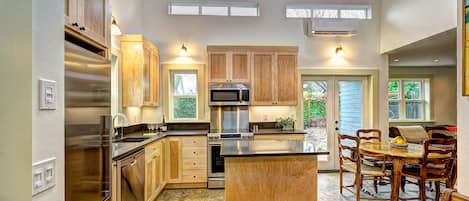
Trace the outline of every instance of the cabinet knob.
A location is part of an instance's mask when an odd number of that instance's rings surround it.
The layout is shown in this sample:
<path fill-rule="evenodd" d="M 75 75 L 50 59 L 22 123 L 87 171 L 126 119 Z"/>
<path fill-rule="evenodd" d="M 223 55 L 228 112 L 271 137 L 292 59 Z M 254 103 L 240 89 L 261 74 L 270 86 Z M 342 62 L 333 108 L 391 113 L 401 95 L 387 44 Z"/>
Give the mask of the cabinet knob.
<path fill-rule="evenodd" d="M 85 31 L 87 29 L 85 27 L 81 27 L 79 28 L 81 31 Z"/>
<path fill-rule="evenodd" d="M 197 163 L 193 163 L 194 167 L 196 164 Z"/>
<path fill-rule="evenodd" d="M 80 25 L 76 22 L 75 22 L 71 24 L 73 25 L 71 26 L 77 27 Z"/>

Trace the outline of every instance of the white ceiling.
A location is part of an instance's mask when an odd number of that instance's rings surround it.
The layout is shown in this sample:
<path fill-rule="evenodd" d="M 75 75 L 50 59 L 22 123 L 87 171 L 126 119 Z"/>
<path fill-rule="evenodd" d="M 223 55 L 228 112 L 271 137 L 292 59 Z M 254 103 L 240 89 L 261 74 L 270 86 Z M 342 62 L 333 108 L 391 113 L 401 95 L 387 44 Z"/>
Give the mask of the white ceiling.
<path fill-rule="evenodd" d="M 421 67 L 444 66 L 456 66 L 457 62 L 457 33 L 456 29 L 452 29 L 447 31 L 434 35 L 430 37 L 410 44 L 392 51 L 389 54 L 389 62 L 390 66 L 395 67 Z"/>

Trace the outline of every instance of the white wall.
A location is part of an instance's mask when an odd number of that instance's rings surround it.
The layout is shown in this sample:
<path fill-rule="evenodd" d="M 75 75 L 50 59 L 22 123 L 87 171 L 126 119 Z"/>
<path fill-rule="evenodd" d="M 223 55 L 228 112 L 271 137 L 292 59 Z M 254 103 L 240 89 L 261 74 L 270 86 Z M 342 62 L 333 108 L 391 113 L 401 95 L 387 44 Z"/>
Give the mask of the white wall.
<path fill-rule="evenodd" d="M 445 124 L 456 125 L 457 121 L 457 96 L 456 90 L 457 86 L 456 73 L 457 69 L 453 66 L 454 67 L 390 67 L 390 76 L 395 75 L 403 75 L 410 76 L 417 75 L 415 76 L 421 75 L 425 76 L 428 75 L 432 76 L 431 81 L 431 92 L 432 110 L 433 114 L 431 120 L 435 120 L 435 124 Z"/>
<path fill-rule="evenodd" d="M 458 70 L 457 75 L 458 95 L 458 118 L 457 116 L 458 124 L 458 183 L 457 185 L 458 191 L 466 195 L 469 195 L 469 180 L 466 179 L 469 178 L 469 171 L 467 171 L 469 168 L 469 149 L 465 148 L 465 146 L 469 145 L 469 124 L 466 122 L 469 122 L 469 97 L 462 97 L 462 79 L 463 75 L 462 70 L 462 45 L 458 45 Z M 462 44 L 462 19 L 458 17 L 458 44 Z M 458 0 L 458 6 L 460 9 L 458 9 L 458 14 L 461 15 L 461 10 L 462 0 Z"/>
<path fill-rule="evenodd" d="M 55 187 L 45 192 L 39 194 L 32 198 L 35 201 L 60 201 L 64 200 L 64 138 L 64 53 L 64 0 L 42 0 L 40 1 L 33 1 L 33 7 L 32 11 L 33 15 L 33 41 L 32 90 L 32 163 L 44 160 L 52 157 L 56 157 L 56 179 L 57 183 Z M 38 110 L 39 91 L 38 80 L 42 78 L 57 81 L 57 110 L 47 111 Z"/>
<path fill-rule="evenodd" d="M 110 0 L 111 7 L 112 11 L 112 14 L 115 18 L 121 30 L 125 34 L 139 34 L 143 33 L 143 27 L 144 29 L 143 21 L 144 23 L 143 16 L 143 0 L 131 0 L 133 1 L 125 0 Z"/>
<path fill-rule="evenodd" d="M 0 90 L 1 94 L 0 103 L 2 107 L 0 114 L 0 126 L 1 130 L 0 151 L 0 201 L 26 201 L 31 200 L 31 153 L 31 123 L 32 119 L 31 104 L 32 96 L 31 92 L 32 56 L 31 52 L 32 48 L 32 16 L 31 12 L 32 8 L 32 1 L 28 0 L 4 0 L 0 2 L 0 25 L 1 29 L 0 46 Z"/>
<path fill-rule="evenodd" d="M 457 11 L 456 0 L 382 0 L 381 33 L 381 52 L 385 53 L 390 51 L 436 34 L 456 27 L 456 15 Z"/>
<path fill-rule="evenodd" d="M 285 6 L 288 0 L 273 1 L 269 0 L 260 0 L 260 17 L 224 17 L 202 16 L 168 16 L 167 1 L 144 0 L 144 34 L 158 46 L 162 62 L 172 62 L 177 54 L 177 50 L 185 43 L 194 59 L 199 62 L 205 63 L 206 45 L 288 45 L 299 46 L 299 67 L 380 67 L 379 42 L 379 1 L 372 0 L 362 1 L 373 3 L 374 14 L 373 19 L 363 23 L 357 37 L 342 39 L 320 37 L 312 38 L 305 36 L 303 26 L 303 21 L 299 19 L 286 19 L 285 14 Z M 341 44 L 345 47 L 346 56 L 344 61 L 331 60 L 331 51 Z M 331 2 L 326 0 L 311 0 L 308 2 Z"/>

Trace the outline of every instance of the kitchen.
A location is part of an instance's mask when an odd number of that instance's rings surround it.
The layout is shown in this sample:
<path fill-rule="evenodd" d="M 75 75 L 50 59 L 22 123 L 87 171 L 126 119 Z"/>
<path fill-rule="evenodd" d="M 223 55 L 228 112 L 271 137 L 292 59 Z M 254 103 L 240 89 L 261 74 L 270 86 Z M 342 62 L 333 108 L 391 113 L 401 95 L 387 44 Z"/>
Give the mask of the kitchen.
<path fill-rule="evenodd" d="M 0 39 L 2 46 L 12 50 L 1 54 L 2 65 L 15 67 L 2 70 L 2 88 L 7 94 L 4 98 L 8 105 L 2 114 L 6 136 L 11 140 L 1 142 L 0 158 L 12 164 L 3 168 L 5 182 L 0 189 L 0 200 L 30 200 L 40 201 L 65 200 L 190 200 L 199 198 L 203 200 L 349 200 L 361 197 L 339 191 L 339 155 L 336 131 L 351 133 L 359 128 L 375 128 L 383 131 L 383 140 L 388 140 L 387 131 L 389 126 L 387 93 L 388 81 L 388 52 L 405 42 L 392 40 L 393 34 L 385 17 L 392 6 L 387 3 L 372 0 L 334 1 L 312 0 L 307 2 L 254 0 L 239 1 L 143 0 L 45 0 L 20 4 L 7 0 L 2 13 L 6 39 Z M 344 99 L 355 101 L 343 108 Z M 392 187 L 380 183 L 379 190 Z M 337 26 L 324 30 L 329 22 Z M 465 184 L 459 180 L 459 188 L 464 190 Z M 22 54 L 21 61 L 14 54 Z"/>

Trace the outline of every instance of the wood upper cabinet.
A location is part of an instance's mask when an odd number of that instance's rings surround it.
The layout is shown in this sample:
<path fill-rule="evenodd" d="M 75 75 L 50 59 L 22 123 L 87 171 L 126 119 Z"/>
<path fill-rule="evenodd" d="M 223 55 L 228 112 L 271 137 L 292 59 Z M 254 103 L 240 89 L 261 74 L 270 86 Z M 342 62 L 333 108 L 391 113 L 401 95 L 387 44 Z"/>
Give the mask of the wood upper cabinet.
<path fill-rule="evenodd" d="M 70 30 L 74 31 L 80 35 L 92 40 L 98 44 L 105 47 L 109 47 L 110 30 L 110 20 L 111 20 L 109 4 L 109 0 L 65 0 L 65 26 Z"/>
<path fill-rule="evenodd" d="M 252 67 L 251 96 L 252 97 L 251 102 L 252 105 L 274 105 L 274 87 L 273 83 L 274 77 L 274 53 L 253 53 L 253 67 Z"/>
<path fill-rule="evenodd" d="M 121 35 L 122 73 L 122 103 L 124 107 L 133 106 L 150 106 L 154 107 L 158 106 L 159 94 L 159 62 L 158 49 L 149 41 L 142 36 L 144 35 Z"/>
<path fill-rule="evenodd" d="M 298 101 L 297 92 L 297 54 L 277 54 L 276 59 L 277 57 L 277 62 L 276 73 L 277 77 L 275 85 L 276 87 L 276 97 L 277 95 L 276 105 L 297 105 L 297 99 Z"/>
<path fill-rule="evenodd" d="M 223 52 L 209 52 L 209 82 L 249 82 L 250 68 L 250 54 L 247 52 L 240 52 L 227 51 Z"/>
<path fill-rule="evenodd" d="M 253 61 L 251 85 L 252 96 L 251 105 L 265 105 L 267 106 L 272 105 L 292 106 L 297 105 L 297 60 L 297 53 L 253 53 L 252 59 Z"/>

